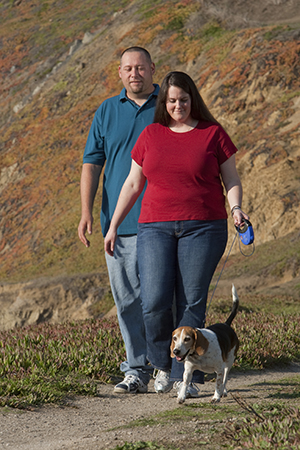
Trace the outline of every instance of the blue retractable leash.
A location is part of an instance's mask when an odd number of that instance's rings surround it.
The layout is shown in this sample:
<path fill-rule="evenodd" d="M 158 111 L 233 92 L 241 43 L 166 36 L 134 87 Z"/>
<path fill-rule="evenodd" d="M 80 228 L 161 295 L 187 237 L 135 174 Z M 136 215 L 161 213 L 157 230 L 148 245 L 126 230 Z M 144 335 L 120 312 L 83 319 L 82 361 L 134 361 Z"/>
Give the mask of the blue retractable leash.
<path fill-rule="evenodd" d="M 235 226 L 236 230 L 237 230 L 232 243 L 221 271 L 216 284 L 213 291 L 209 304 L 207 308 L 204 323 L 205 323 L 207 314 L 211 304 L 212 299 L 224 269 L 232 249 L 238 234 L 240 238 L 239 243 L 239 248 L 242 255 L 247 257 L 252 256 L 255 250 L 254 241 L 254 234 L 252 225 L 249 220 L 243 219 L 243 223 L 239 226 Z M 242 250 L 241 243 L 247 246 L 253 244 L 252 252 L 249 254 L 245 254 Z"/>
<path fill-rule="evenodd" d="M 236 230 L 240 237 L 239 246 L 240 250 L 244 257 L 245 256 L 250 256 L 254 253 L 255 247 L 253 241 L 254 243 L 254 235 L 253 228 L 249 220 L 243 219 L 243 222 L 241 226 L 235 226 Z M 248 245 L 253 244 L 253 248 L 252 253 L 248 254 L 244 254 L 241 248 L 241 241 L 244 245 Z"/>

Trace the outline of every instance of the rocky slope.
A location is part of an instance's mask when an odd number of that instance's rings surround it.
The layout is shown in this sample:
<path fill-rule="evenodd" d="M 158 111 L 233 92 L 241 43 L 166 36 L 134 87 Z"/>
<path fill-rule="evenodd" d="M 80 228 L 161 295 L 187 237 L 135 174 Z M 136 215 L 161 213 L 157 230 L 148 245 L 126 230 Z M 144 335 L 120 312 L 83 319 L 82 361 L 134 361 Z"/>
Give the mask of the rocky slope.
<path fill-rule="evenodd" d="M 99 104 L 105 97 L 118 93 L 121 87 L 117 72 L 119 56 L 123 49 L 135 44 L 147 47 L 156 63 L 156 83 L 171 69 L 186 71 L 192 76 L 213 113 L 228 131 L 239 149 L 238 168 L 244 186 L 244 208 L 250 215 L 255 231 L 255 246 L 274 245 L 268 261 L 262 251 L 257 266 L 264 260 L 264 270 L 276 261 L 278 284 L 284 283 L 285 261 L 295 281 L 299 276 L 299 240 L 300 218 L 299 214 L 300 188 L 300 75 L 300 9 L 298 0 L 254 1 L 246 5 L 244 1 L 141 1 L 103 2 L 100 7 L 96 0 L 64 2 L 28 2 L 20 0 L 0 3 L 0 70 L 1 133 L 0 150 L 0 298 L 2 309 L 20 306 L 19 310 L 36 310 L 29 321 L 76 317 L 89 295 L 87 291 L 78 303 L 70 296 L 72 307 L 65 317 L 59 315 L 56 305 L 47 313 L 55 298 L 58 306 L 61 301 L 60 295 L 48 296 L 45 285 L 32 281 L 41 277 L 72 276 L 100 272 L 102 289 L 106 292 L 108 287 L 98 218 L 101 196 L 99 191 L 95 209 L 95 226 L 91 249 L 85 249 L 77 238 L 77 226 L 80 215 L 79 184 L 82 154 L 92 117 Z M 24 324 L 27 318 L 10 319 L 6 314 L 1 323 Z M 38 301 L 36 292 L 23 297 L 33 283 L 41 294 Z M 229 244 L 233 240 L 234 230 L 230 224 Z M 299 295 L 299 283 L 294 282 L 294 294 Z M 284 238 L 285 246 L 278 245 Z M 232 253 L 239 252 L 236 245 Z M 25 283 L 16 287 L 15 282 Z"/>
<path fill-rule="evenodd" d="M 106 302 L 108 291 L 106 278 L 106 274 L 94 273 L 96 274 L 80 275 L 66 277 L 42 278 L 23 283 L 3 284 L 0 285 L 0 301 L 1 307 L 0 326 L 0 330 L 8 330 L 17 327 L 41 323 L 47 321 L 54 323 L 61 323 L 67 320 L 83 320 L 92 317 L 102 315 L 106 312 L 106 308 L 111 307 L 111 302 Z"/>

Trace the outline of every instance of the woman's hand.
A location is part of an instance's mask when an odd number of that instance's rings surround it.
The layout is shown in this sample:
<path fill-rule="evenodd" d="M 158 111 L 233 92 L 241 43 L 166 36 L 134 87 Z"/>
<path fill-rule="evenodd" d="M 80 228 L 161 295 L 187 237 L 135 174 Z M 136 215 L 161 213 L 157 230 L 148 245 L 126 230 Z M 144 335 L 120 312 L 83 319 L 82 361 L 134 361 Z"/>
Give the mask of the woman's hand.
<path fill-rule="evenodd" d="M 111 227 L 110 227 L 105 237 L 104 242 L 104 247 L 105 251 L 108 255 L 113 256 L 114 252 L 115 243 L 117 238 L 117 230 Z"/>
<path fill-rule="evenodd" d="M 114 252 L 115 243 L 117 238 L 117 230 L 120 225 L 123 221 L 135 203 L 137 199 L 141 193 L 145 185 L 146 179 L 142 171 L 142 167 L 137 164 L 133 159 L 132 161 L 131 170 L 122 187 L 115 210 L 113 216 L 111 220 L 110 227 L 105 237 L 104 244 L 104 248 L 108 255 L 113 256 Z"/>
<path fill-rule="evenodd" d="M 232 216 L 234 221 L 234 225 L 239 227 L 243 223 L 244 219 L 249 220 L 249 216 L 245 213 L 242 211 L 240 207 L 235 207 L 233 208 L 232 209 Z"/>

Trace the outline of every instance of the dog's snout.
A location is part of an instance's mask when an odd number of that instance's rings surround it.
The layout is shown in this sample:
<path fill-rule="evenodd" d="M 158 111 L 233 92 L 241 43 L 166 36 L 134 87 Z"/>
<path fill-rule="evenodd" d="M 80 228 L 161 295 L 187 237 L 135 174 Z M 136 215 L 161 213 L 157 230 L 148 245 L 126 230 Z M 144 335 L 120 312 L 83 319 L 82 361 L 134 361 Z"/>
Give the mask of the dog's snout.
<path fill-rule="evenodd" d="M 175 356 L 176 355 L 177 356 L 180 352 L 177 348 L 174 348 L 173 352 Z"/>

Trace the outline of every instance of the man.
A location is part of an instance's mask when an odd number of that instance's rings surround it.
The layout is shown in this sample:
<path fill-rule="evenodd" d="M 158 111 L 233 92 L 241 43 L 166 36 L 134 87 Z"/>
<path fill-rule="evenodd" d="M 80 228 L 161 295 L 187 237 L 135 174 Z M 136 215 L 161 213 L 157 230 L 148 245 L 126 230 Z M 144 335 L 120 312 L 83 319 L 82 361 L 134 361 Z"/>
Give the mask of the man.
<path fill-rule="evenodd" d="M 86 247 L 91 246 L 85 234 L 91 234 L 93 219 L 92 213 L 94 200 L 98 187 L 99 179 L 102 169 L 105 164 L 102 198 L 101 221 L 102 232 L 105 238 L 118 199 L 119 193 L 131 167 L 131 151 L 142 130 L 153 121 L 156 100 L 159 89 L 158 85 L 153 84 L 153 75 L 155 71 L 155 66 L 148 51 L 140 47 L 130 47 L 122 53 L 119 69 L 119 74 L 124 87 L 119 95 L 105 100 L 98 109 L 93 120 L 84 152 L 81 180 L 81 194 L 82 214 L 78 229 L 79 238 Z M 112 292 L 117 309 L 119 323 L 126 350 L 127 361 L 121 363 L 121 369 L 125 374 L 124 380 L 115 386 L 114 391 L 118 393 L 126 393 L 147 392 L 151 369 L 146 358 L 146 343 L 140 296 L 140 289 L 137 265 L 136 244 L 137 225 L 142 197 L 142 194 L 118 230 L 118 238 L 113 256 L 106 255 L 106 259 Z"/>

